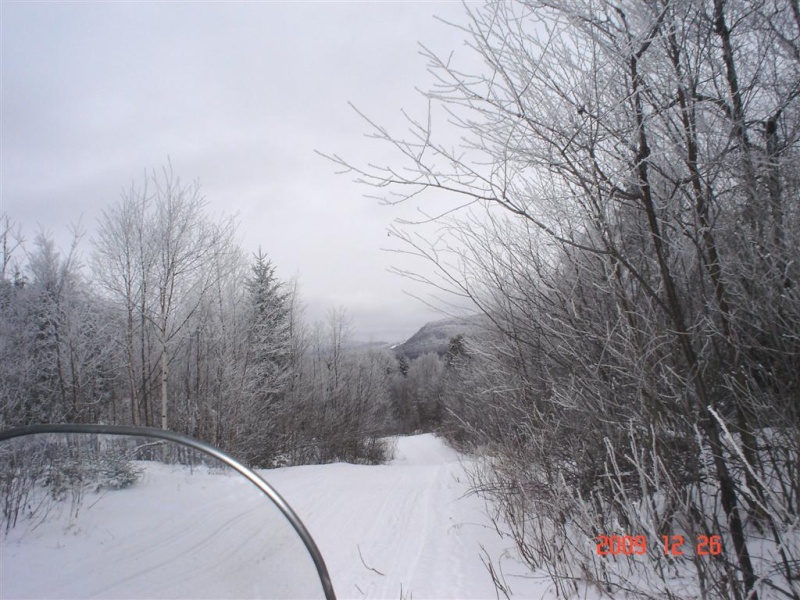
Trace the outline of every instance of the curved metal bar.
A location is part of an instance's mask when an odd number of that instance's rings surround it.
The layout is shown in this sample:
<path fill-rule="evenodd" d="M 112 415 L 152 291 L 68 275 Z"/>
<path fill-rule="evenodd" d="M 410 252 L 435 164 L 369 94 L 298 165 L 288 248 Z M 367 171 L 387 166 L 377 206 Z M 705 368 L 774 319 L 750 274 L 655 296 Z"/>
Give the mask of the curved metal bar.
<path fill-rule="evenodd" d="M 314 563 L 327 600 L 335 600 L 335 595 L 330 577 L 322 555 L 312 537 L 298 516 L 287 502 L 259 475 L 216 447 L 190 437 L 167 430 L 144 427 L 105 425 L 54 424 L 52 425 L 33 425 L 0 431 L 0 442 L 19 437 L 36 434 L 57 433 L 126 435 L 130 436 L 162 439 L 193 448 L 217 459 L 229 466 L 244 476 L 264 493 L 278 508 L 291 524 L 303 542 Z"/>

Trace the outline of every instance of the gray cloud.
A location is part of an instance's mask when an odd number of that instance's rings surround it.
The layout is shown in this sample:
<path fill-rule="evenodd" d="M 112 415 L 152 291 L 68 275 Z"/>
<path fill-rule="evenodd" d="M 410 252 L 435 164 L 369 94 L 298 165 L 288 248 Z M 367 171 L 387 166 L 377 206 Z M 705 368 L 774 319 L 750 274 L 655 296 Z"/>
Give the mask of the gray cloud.
<path fill-rule="evenodd" d="M 360 338 L 402 340 L 435 314 L 403 293 L 403 289 L 424 295 L 425 291 L 386 271 L 393 264 L 409 267 L 402 257 L 379 251 L 387 240 L 385 230 L 399 213 L 362 198 L 366 190 L 335 174 L 334 166 L 314 153 L 315 149 L 342 154 L 358 161 L 384 160 L 383 149 L 363 137 L 366 126 L 347 104 L 350 100 L 380 122 L 401 128 L 401 107 L 421 115 L 427 105 L 414 89 L 428 84 L 424 61 L 417 53 L 418 40 L 443 48 L 458 48 L 462 35 L 434 20 L 434 14 L 458 21 L 463 10 L 458 3 L 3 3 L 2 29 L 2 128 L 0 156 L 2 210 L 24 226 L 30 239 L 37 223 L 52 231 L 63 248 L 68 242 L 67 225 L 81 216 L 90 234 L 98 215 L 149 168 L 159 168 L 169 158 L 183 180 L 199 179 L 213 213 L 238 213 L 245 247 L 252 252 L 260 245 L 272 256 L 284 278 L 299 273 L 311 317 L 321 317 L 332 307 L 346 304 Z"/>

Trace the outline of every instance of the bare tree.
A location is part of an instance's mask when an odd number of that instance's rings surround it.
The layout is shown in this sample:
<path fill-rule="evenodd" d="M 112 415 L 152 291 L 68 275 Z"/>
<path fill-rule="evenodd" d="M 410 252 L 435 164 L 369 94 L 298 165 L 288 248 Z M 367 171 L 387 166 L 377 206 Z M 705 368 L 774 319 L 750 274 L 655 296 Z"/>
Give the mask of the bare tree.
<path fill-rule="evenodd" d="M 206 268 L 216 253 L 227 251 L 231 244 L 234 228 L 230 219 L 214 223 L 203 214 L 205 204 L 197 183 L 185 186 L 172 172 L 171 167 L 165 167 L 160 175 L 154 172 L 147 176 L 141 188 L 133 187 L 123 195 L 121 203 L 103 214 L 96 243 L 95 264 L 104 288 L 123 306 L 127 316 L 126 344 L 128 353 L 129 377 L 134 424 L 141 422 L 142 412 L 147 425 L 159 423 L 162 428 L 168 427 L 168 396 L 171 349 L 184 333 L 214 281 L 215 270 Z M 154 399 L 156 393 L 160 398 L 157 419 Z"/>
<path fill-rule="evenodd" d="M 23 241 L 20 225 L 15 226 L 8 215 L 0 215 L 0 243 L 2 254 L 0 257 L 0 280 L 7 281 L 11 269 L 15 269 L 15 274 L 19 274 L 19 265 L 15 265 L 13 257 L 14 253 L 21 248 Z"/>
<path fill-rule="evenodd" d="M 335 460 L 376 463 L 385 460 L 389 448 L 381 438 L 387 432 L 389 400 L 389 371 L 393 358 L 384 352 L 366 351 L 351 347 L 349 321 L 343 308 L 329 312 L 327 323 L 316 323 L 311 332 L 299 332 L 295 347 L 293 379 L 289 389 L 287 401 L 287 423 L 291 428 L 290 443 L 286 449 L 287 455 L 293 463 L 331 462 Z"/>
<path fill-rule="evenodd" d="M 793 478 L 799 423 L 787 399 L 796 397 L 800 302 L 796 292 L 798 239 L 788 219 L 797 215 L 797 181 L 794 171 L 800 128 L 800 71 L 797 8 L 793 2 L 605 0 L 590 2 L 494 2 L 467 12 L 468 48 L 482 61 L 483 69 L 464 70 L 457 55 L 442 58 L 423 48 L 437 83 L 427 96 L 432 106 L 427 120 L 409 120 L 410 134 L 403 138 L 368 120 L 375 138 L 393 146 L 398 161 L 388 167 L 354 165 L 334 155 L 333 160 L 382 193 L 389 204 L 445 194 L 471 207 L 467 215 L 443 218 L 443 232 L 431 243 L 400 228 L 394 233 L 411 245 L 410 251 L 434 261 L 456 293 L 473 299 L 502 335 L 461 371 L 473 383 L 448 400 L 455 422 L 504 457 L 494 472 L 509 519 L 519 525 L 520 550 L 532 565 L 548 563 L 564 588 L 573 587 L 577 572 L 559 569 L 574 526 L 592 537 L 611 518 L 645 527 L 634 505 L 651 502 L 650 528 L 655 532 L 715 530 L 726 538 L 726 554 L 707 565 L 697 563 L 697 588 L 717 597 L 754 598 L 768 589 L 799 598 L 789 514 L 796 514 Z M 438 140 L 435 116 L 443 112 L 460 132 L 461 145 Z M 753 560 L 753 535 L 770 530 L 771 551 Z M 636 577 L 598 572 L 602 583 L 629 590 Z M 528 541 L 525 526 L 537 512 L 553 517 Z M 778 438 L 786 454 L 772 461 Z M 540 552 L 542 539 L 559 540 Z M 666 588 L 668 572 L 655 565 Z"/>

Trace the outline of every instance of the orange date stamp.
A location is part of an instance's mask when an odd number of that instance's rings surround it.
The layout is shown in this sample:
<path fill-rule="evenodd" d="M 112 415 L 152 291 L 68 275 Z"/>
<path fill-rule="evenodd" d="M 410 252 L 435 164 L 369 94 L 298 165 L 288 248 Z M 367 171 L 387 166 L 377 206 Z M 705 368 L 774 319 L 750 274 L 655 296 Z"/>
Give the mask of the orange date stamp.
<path fill-rule="evenodd" d="M 635 555 L 645 555 L 648 550 L 648 541 L 646 536 L 642 535 L 631 536 L 627 535 L 600 535 L 595 538 L 596 542 L 596 551 L 598 556 Z M 697 556 L 716 556 L 722 553 L 721 537 L 717 535 L 699 535 L 694 542 L 694 551 Z M 666 556 L 682 556 L 689 543 L 682 535 L 663 535 L 661 539 L 660 548 Z"/>

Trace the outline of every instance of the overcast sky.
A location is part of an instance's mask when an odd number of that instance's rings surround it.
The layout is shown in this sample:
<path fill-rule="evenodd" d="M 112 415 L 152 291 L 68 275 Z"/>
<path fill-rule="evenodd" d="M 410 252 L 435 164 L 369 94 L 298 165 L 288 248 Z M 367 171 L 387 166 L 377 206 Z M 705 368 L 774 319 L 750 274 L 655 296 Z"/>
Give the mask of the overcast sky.
<path fill-rule="evenodd" d="M 437 314 L 402 292 L 426 293 L 407 280 L 386 272 L 390 266 L 426 268 L 380 249 L 392 245 L 386 231 L 394 219 L 411 209 L 393 209 L 363 197 L 369 192 L 313 151 L 336 153 L 358 162 L 391 160 L 388 150 L 364 137 L 367 127 L 348 105 L 350 101 L 379 123 L 402 131 L 401 108 L 423 117 L 426 104 L 414 87 L 427 88 L 430 81 L 418 42 L 443 52 L 463 48 L 463 34 L 433 18 L 464 22 L 464 7 L 458 2 L 212 2 L 0 2 L 0 118 L 0 211 L 22 226 L 29 241 L 39 226 L 51 232 L 64 251 L 69 243 L 68 227 L 80 217 L 88 233 L 81 246 L 84 255 L 92 251 L 90 241 L 100 210 L 119 200 L 122 189 L 141 179 L 145 169 L 160 168 L 169 159 L 183 181 L 198 179 L 213 215 L 237 213 L 243 246 L 249 253 L 260 247 L 274 260 L 283 279 L 298 274 L 309 317 L 317 320 L 333 307 L 346 307 L 358 338 L 400 342 Z"/>

